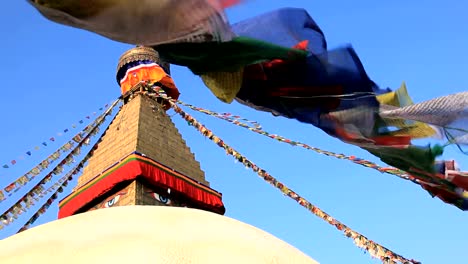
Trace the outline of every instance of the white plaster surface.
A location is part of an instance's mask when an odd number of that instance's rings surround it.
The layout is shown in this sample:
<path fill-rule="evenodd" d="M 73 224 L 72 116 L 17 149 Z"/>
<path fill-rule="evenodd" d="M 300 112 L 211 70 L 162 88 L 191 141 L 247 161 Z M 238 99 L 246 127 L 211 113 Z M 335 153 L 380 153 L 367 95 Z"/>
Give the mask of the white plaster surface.
<path fill-rule="evenodd" d="M 68 264 L 83 263 L 101 263 L 124 264 L 143 263 L 166 264 L 238 264 L 245 263 L 268 264 L 314 264 L 318 263 L 294 247 L 259 229 L 231 218 L 195 209 L 157 206 L 122 206 L 88 212 L 52 222 L 36 227 L 0 241 L 0 264 L 45 263 L 49 264 L 62 263 Z"/>

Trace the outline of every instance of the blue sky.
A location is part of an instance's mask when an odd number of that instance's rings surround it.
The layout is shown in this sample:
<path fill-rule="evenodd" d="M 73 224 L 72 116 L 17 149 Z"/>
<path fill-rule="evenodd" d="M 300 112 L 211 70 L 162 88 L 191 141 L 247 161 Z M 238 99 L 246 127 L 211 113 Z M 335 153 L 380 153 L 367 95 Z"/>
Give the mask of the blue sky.
<path fill-rule="evenodd" d="M 468 220 L 465 213 L 430 196 L 417 185 L 342 160 L 338 160 L 275 141 L 213 118 L 195 113 L 192 114 L 222 139 L 316 205 L 359 232 L 404 256 L 428 263 L 463 263 L 468 257 L 468 233 L 464 225 Z M 16 159 L 27 151 L 118 97 L 119 89 L 115 80 L 115 69 L 119 56 L 132 46 L 112 41 L 92 33 L 52 23 L 39 15 L 26 1 L 9 1 L 2 4 L 4 13 L 0 17 L 2 90 L 0 144 L 0 164 Z M 331 0 L 325 1 L 295 0 L 283 1 L 251 0 L 227 11 L 232 23 L 280 7 L 301 7 L 307 10 L 324 31 L 330 48 L 352 43 L 371 78 L 384 87 L 398 88 L 406 80 L 411 97 L 417 102 L 448 94 L 467 90 L 468 80 L 465 75 L 468 69 L 468 27 L 467 4 L 459 0 L 413 2 L 409 1 Z M 178 117 L 174 116 L 174 121 L 199 161 L 212 187 L 222 193 L 227 210 L 227 215 L 263 229 L 288 242 L 322 263 L 377 263 L 334 228 L 317 218 L 264 182 L 255 174 L 240 165 Z M 261 123 L 265 130 L 324 149 L 356 156 L 374 161 L 379 161 L 364 151 L 331 138 L 313 126 L 259 112 L 236 103 L 230 105 L 219 102 L 195 75 L 185 68 L 172 66 L 172 75 L 181 92 L 180 100 L 217 111 L 234 113 Z M 2 188 L 28 170 L 67 140 L 65 136 L 9 169 L 0 168 L 0 184 Z M 468 170 L 467 158 L 454 147 L 448 147 L 443 158 L 456 158 L 463 169 Z M 0 239 L 16 232 L 33 212 L 31 211 L 0 232 Z M 41 224 L 54 220 L 58 212 L 55 203 L 35 224 Z M 12 202 L 16 196 L 0 205 L 2 213 Z M 70 192 L 70 186 L 62 195 Z"/>

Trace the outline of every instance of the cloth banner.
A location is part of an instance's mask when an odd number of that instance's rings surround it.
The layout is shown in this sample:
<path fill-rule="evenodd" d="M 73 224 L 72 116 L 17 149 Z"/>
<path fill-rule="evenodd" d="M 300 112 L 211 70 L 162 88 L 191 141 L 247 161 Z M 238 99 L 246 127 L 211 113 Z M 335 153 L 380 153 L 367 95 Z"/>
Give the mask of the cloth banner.
<path fill-rule="evenodd" d="M 168 95 L 176 99 L 178 98 L 180 94 L 173 80 L 165 71 L 161 66 L 154 62 L 146 60 L 147 61 L 136 61 L 128 63 L 119 70 L 117 74 L 117 78 L 120 84 L 121 88 L 121 93 L 124 94 L 126 93 L 137 84 L 143 81 L 151 82 L 155 83 L 157 82 L 161 84 L 165 89 Z"/>
<path fill-rule="evenodd" d="M 96 33 L 113 40 L 136 45 L 152 45 L 175 42 L 191 42 L 224 41 L 230 40 L 233 36 L 223 11 L 224 7 L 234 4 L 239 1 L 211 0 L 140 0 L 136 2 L 131 0 L 28 0 L 43 16 L 54 22 L 90 31 Z"/>
<path fill-rule="evenodd" d="M 389 110 L 380 111 L 380 116 L 387 118 L 396 118 L 427 123 L 442 128 L 451 142 L 458 144 L 468 144 L 468 91 L 440 97 L 420 103 Z"/>
<path fill-rule="evenodd" d="M 387 118 L 383 117 L 382 119 L 387 126 L 397 128 L 397 129 L 388 133 L 389 135 L 400 136 L 411 136 L 411 138 L 418 138 L 437 137 L 439 136 L 438 129 L 430 126 L 431 125 L 420 122 L 417 122 L 409 120 L 392 118 Z M 381 105 L 381 109 L 387 106 L 402 107 L 408 106 L 414 104 L 408 93 L 407 88 L 405 83 L 402 83 L 401 87 L 395 91 L 382 94 L 377 96 L 377 99 Z"/>
<path fill-rule="evenodd" d="M 306 10 L 301 8 L 282 8 L 256 16 L 252 18 L 241 21 L 232 25 L 233 32 L 238 36 L 248 37 L 281 46 L 286 47 L 291 47 L 303 41 L 308 40 L 307 51 L 317 55 L 327 51 L 327 43 L 323 32 Z"/>

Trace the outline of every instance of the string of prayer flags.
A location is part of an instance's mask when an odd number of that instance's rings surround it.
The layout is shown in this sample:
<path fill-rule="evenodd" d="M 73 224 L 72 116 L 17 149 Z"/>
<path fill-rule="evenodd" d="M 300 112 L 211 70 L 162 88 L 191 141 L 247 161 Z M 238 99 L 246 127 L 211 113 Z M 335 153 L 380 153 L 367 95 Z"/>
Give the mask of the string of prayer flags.
<path fill-rule="evenodd" d="M 81 150 L 81 147 L 89 142 L 89 138 L 98 133 L 99 127 L 105 120 L 107 116 L 111 115 L 113 109 L 120 101 L 120 99 L 113 102 L 109 108 L 92 122 L 92 123 L 77 134 L 73 139 L 66 143 L 60 148 L 41 162 L 31 170 L 11 183 L 3 189 L 3 191 L 0 195 L 0 203 L 5 199 L 5 195 L 10 196 L 21 188 L 47 168 L 55 161 L 59 159 L 61 153 L 65 153 L 71 150 L 71 152 L 55 166 L 51 173 L 56 175 L 61 173 L 63 171 L 63 167 L 73 162 L 73 157 L 79 155 Z"/>
<path fill-rule="evenodd" d="M 7 225 L 13 222 L 23 211 L 19 210 L 23 208 L 23 203 L 26 208 L 28 208 L 34 205 L 34 201 L 38 201 L 38 197 L 40 197 L 44 190 L 44 185 L 51 180 L 51 174 L 49 174 L 37 184 L 27 193 L 1 215 L 0 214 L 0 219 L 2 219 L 4 225 Z"/>
<path fill-rule="evenodd" d="M 254 128 L 240 122 L 236 123 L 225 119 L 222 115 L 215 112 L 190 105 L 179 100 L 175 100 L 167 96 L 166 92 L 156 87 L 155 90 L 160 96 L 166 100 L 171 100 L 171 102 L 186 106 L 196 111 L 225 120 L 234 124 L 248 129 L 251 131 L 294 146 L 299 146 L 317 153 L 322 154 L 340 159 L 344 159 L 363 166 L 377 170 L 380 172 L 394 175 L 417 184 L 430 193 L 432 197 L 437 197 L 447 203 L 455 206 L 462 210 L 468 210 L 468 201 L 466 193 L 468 192 L 464 185 L 460 185 L 459 181 L 454 182 L 449 180 L 440 173 L 433 174 L 425 172 L 421 170 L 415 170 L 411 168 L 406 171 L 393 167 L 382 167 L 373 162 L 355 157 L 356 156 L 349 156 L 319 149 L 300 142 L 294 141 L 275 134 L 271 134 L 261 129 Z M 387 149 L 388 154 L 385 155 L 389 157 L 396 154 L 391 149 Z M 414 148 L 407 151 L 414 152 L 418 150 Z M 389 159 L 390 166 L 395 161 Z M 402 154 L 400 150 L 397 155 Z M 380 153 L 381 158 L 385 156 Z"/>
<path fill-rule="evenodd" d="M 0 230 L 17 220 L 20 215 L 26 212 L 26 210 L 35 205 L 35 201 L 36 202 L 43 198 L 46 194 L 59 187 L 59 183 L 56 183 L 50 187 L 45 191 L 42 184 L 36 187 L 32 193 L 24 196 L 21 200 L 16 203 L 3 214 L 0 217 L 2 226 L 1 224 Z"/>
<path fill-rule="evenodd" d="M 63 192 L 63 188 L 67 186 L 69 181 L 73 179 L 73 175 L 77 174 L 79 171 L 79 165 L 69 173 L 60 179 L 55 184 L 50 187 L 44 192 L 43 191 L 42 196 L 45 196 L 45 194 L 53 192 L 53 193 L 46 201 L 38 210 L 23 226 L 17 233 L 21 232 L 27 229 L 42 215 L 43 215 L 50 206 L 58 197 L 58 193 Z M 13 219 L 17 218 L 20 213 L 12 212 L 13 216 L 7 216 L 6 219 L 9 219 L 3 224 L 7 225 L 14 221 Z"/>
<path fill-rule="evenodd" d="M 8 163 L 4 163 L 1 167 L 5 169 L 9 169 L 12 166 L 17 164 L 19 160 L 23 160 L 26 158 L 24 157 L 32 156 L 33 152 L 29 150 L 25 152 L 26 156 L 23 155 L 17 158 L 18 159 L 13 159 L 9 162 Z M 58 136 L 60 137 L 69 132 L 70 130 L 68 127 L 60 132 L 56 133 L 56 135 L 51 137 L 47 140 L 42 142 L 41 145 L 45 147 L 48 147 L 49 142 L 55 142 L 56 140 L 56 136 Z M 91 119 L 91 116 L 95 116 L 98 112 L 94 112 L 90 115 L 88 115 L 84 118 L 78 121 L 79 125 L 84 123 L 83 119 Z M 99 108 L 99 111 L 103 111 L 105 109 L 110 105 L 108 104 L 107 104 L 103 107 Z M 40 150 L 40 146 L 36 146 L 32 148 L 36 151 Z M 72 128 L 76 128 L 77 126 L 74 122 L 71 126 Z"/>
<path fill-rule="evenodd" d="M 74 175 L 78 174 L 85 161 L 83 161 L 63 177 L 45 191 L 42 192 L 41 197 L 44 197 L 48 193 L 55 192 L 46 202 L 26 223 L 19 231 L 24 231 L 38 219 L 40 215 L 44 214 L 49 207 L 56 199 L 58 195 L 56 194 L 63 192 L 64 187 L 68 186 L 68 182 L 72 180 Z M 6 225 L 12 222 L 11 219 L 14 219 L 18 217 L 18 213 L 16 216 L 14 211 L 10 216 L 6 215 L 6 217 L 2 215 L 2 217 L 10 220 L 10 222 L 4 224 Z"/>
<path fill-rule="evenodd" d="M 256 165 L 237 151 L 228 145 L 221 139 L 212 133 L 212 132 L 190 115 L 185 112 L 173 102 L 169 101 L 175 112 L 179 114 L 182 118 L 186 120 L 188 124 L 196 128 L 203 135 L 211 140 L 217 145 L 225 150 L 227 154 L 232 156 L 246 167 L 251 169 L 259 175 L 264 180 L 278 189 L 284 194 L 297 202 L 312 213 L 344 233 L 348 237 L 352 239 L 357 246 L 368 252 L 372 256 L 384 261 L 390 262 L 411 263 L 419 263 L 418 261 L 406 259 L 402 256 L 397 254 L 390 250 L 371 240 L 340 222 L 309 202 L 269 174 L 264 170 Z M 153 98 L 157 98 L 161 96 L 155 96 L 151 94 L 147 94 Z"/>
<path fill-rule="evenodd" d="M 344 154 L 340 154 L 329 151 L 323 150 L 319 148 L 313 147 L 301 142 L 288 139 L 279 135 L 272 134 L 258 127 L 253 128 L 243 123 L 239 122 L 235 122 L 223 117 L 227 114 L 222 114 L 217 113 L 213 111 L 197 107 L 179 100 L 174 100 L 166 96 L 163 91 L 159 89 L 158 91 L 166 100 L 170 100 L 174 103 L 186 106 L 196 111 L 212 116 L 222 119 L 234 124 L 248 129 L 253 132 L 257 133 L 290 145 L 302 147 L 306 149 L 311 150 L 317 153 L 333 157 L 340 159 L 348 160 L 354 163 L 365 167 L 374 169 L 380 171 L 378 172 L 394 175 L 406 180 L 410 180 L 417 183 L 420 182 L 411 175 L 406 172 L 394 167 L 383 167 L 373 162 L 353 156 L 349 156 Z M 243 118 L 240 120 L 246 120 L 251 123 L 258 124 L 256 121 L 251 121 L 247 119 Z M 427 179 L 430 181 L 436 181 L 433 179 Z M 226 115 L 232 116 L 230 113 Z"/>
<path fill-rule="evenodd" d="M 95 149 L 102 139 L 102 136 L 91 148 L 81 161 L 64 176 L 60 179 L 52 186 L 46 191 L 41 193 L 41 197 L 55 190 L 54 194 L 50 197 L 44 205 L 28 220 L 18 232 L 18 233 L 28 229 L 49 207 L 57 198 L 58 196 L 57 194 L 62 192 L 63 188 L 67 187 L 69 182 L 73 179 L 73 176 L 79 173 L 84 166 L 84 165 L 93 155 Z M 6 219 L 10 219 L 11 217 L 15 218 L 15 215 L 10 215 L 10 217 L 7 215 Z M 0 224 L 0 229 L 4 228 Z"/>
<path fill-rule="evenodd" d="M 169 98 L 165 98 L 166 100 L 170 100 L 175 103 L 186 106 L 193 110 L 218 118 L 222 119 L 231 123 L 235 125 L 249 129 L 249 130 L 258 134 L 263 135 L 281 142 L 311 150 L 317 153 L 333 157 L 340 159 L 348 160 L 356 164 L 377 170 L 382 173 L 394 175 L 406 180 L 413 180 L 414 178 L 407 173 L 399 169 L 392 167 L 383 167 L 371 161 L 363 159 L 353 156 L 349 156 L 344 154 L 340 154 L 329 151 L 323 150 L 319 148 L 313 147 L 301 142 L 292 140 L 281 136 L 280 135 L 272 134 L 262 129 L 259 123 L 255 121 L 251 121 L 247 119 L 234 115 L 227 113 L 221 114 L 213 111 L 198 107 L 192 105 L 179 100 L 174 100 Z M 225 116 L 237 117 L 238 120 L 246 121 L 250 123 L 255 124 L 254 128 L 243 123 L 233 121 Z M 161 90 L 160 93 L 164 93 Z"/>
<path fill-rule="evenodd" d="M 35 201 L 39 201 L 39 199 L 43 198 L 46 194 L 59 189 L 68 185 L 68 182 L 72 180 L 74 175 L 76 175 L 80 171 L 84 164 L 90 157 L 90 155 L 86 155 L 78 165 L 76 166 L 69 172 L 46 190 L 44 190 L 44 185 L 51 181 L 52 177 L 52 173 L 47 175 L 46 177 L 37 184 L 27 193 L 21 198 L 12 206 L 3 213 L 0 217 L 4 226 L 10 224 L 29 208 L 35 204 Z M 92 153 L 92 151 L 89 152 Z"/>
<path fill-rule="evenodd" d="M 232 40 L 220 43 L 173 43 L 155 46 L 162 58 L 171 63 L 189 67 L 195 74 L 200 75 L 205 83 L 222 101 L 230 102 L 234 99 L 241 103 L 258 110 L 269 112 L 316 126 L 328 134 L 345 142 L 365 149 L 385 162 L 394 154 L 399 155 L 400 159 L 390 165 L 405 171 L 409 168 L 414 167 L 431 173 L 436 156 L 441 154 L 442 149 L 411 145 L 411 139 L 432 136 L 436 132 L 431 127 L 423 124 L 416 126 L 406 120 L 389 121 L 378 113 L 384 105 L 378 100 L 377 95 L 391 91 L 380 88 L 367 74 L 355 50 L 350 46 L 327 51 L 324 34 L 305 10 L 295 9 L 281 9 L 235 24 L 232 28 L 236 35 Z M 461 142 L 465 141 L 465 136 L 459 137 L 454 135 L 452 141 Z M 264 31 L 264 27 L 272 27 L 274 31 Z M 396 122 L 403 125 L 397 125 L 398 130 L 394 131 Z M 230 54 L 238 54 L 235 58 Z"/>
<path fill-rule="evenodd" d="M 175 100 L 169 97 L 166 97 L 170 100 L 184 106 L 188 107 L 193 110 L 224 120 L 239 126 L 260 130 L 263 128 L 262 127 L 258 122 L 247 119 L 237 115 L 234 115 L 230 113 L 219 113 L 203 108 L 197 107 L 179 100 Z"/>

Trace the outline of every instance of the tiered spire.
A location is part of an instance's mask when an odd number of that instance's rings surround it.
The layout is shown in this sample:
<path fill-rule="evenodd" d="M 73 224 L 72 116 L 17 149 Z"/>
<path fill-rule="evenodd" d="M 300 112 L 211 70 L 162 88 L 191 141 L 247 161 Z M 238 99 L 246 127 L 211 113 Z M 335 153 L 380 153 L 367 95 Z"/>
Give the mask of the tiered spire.
<path fill-rule="evenodd" d="M 169 65 L 160 66 L 159 58 L 156 51 L 145 47 L 137 47 L 125 53 L 120 59 L 117 76 L 125 102 L 121 109 L 106 131 L 79 179 L 74 192 L 60 202 L 59 218 L 86 211 L 114 206 L 133 205 L 162 205 L 194 207 L 224 214 L 224 207 L 221 200 L 221 194 L 209 188 L 209 184 L 205 179 L 204 173 L 172 121 L 165 111 L 165 106 L 140 92 L 144 86 L 145 82 L 157 83 L 174 96 L 178 97 L 178 91 L 169 75 Z"/>

